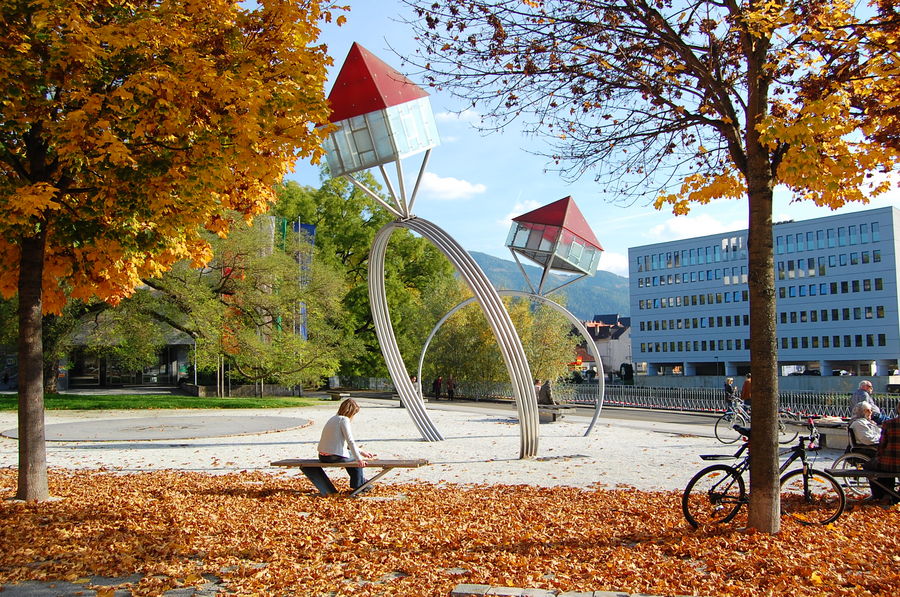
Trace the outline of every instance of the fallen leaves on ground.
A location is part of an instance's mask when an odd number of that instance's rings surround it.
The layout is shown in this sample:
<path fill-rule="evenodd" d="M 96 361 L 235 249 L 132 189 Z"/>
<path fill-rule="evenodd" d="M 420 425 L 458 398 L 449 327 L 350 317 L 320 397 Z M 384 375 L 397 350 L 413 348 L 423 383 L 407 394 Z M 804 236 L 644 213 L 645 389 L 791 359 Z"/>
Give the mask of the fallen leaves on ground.
<path fill-rule="evenodd" d="M 713 529 L 691 530 L 681 516 L 679 493 L 527 486 L 380 485 L 367 495 L 386 499 L 320 498 L 306 479 L 280 473 L 250 472 L 216 475 L 175 471 L 122 474 L 94 471 L 53 470 L 50 491 L 62 500 L 42 503 L 0 502 L 0 584 L 30 580 L 78 580 L 92 575 L 123 576 L 136 572 L 146 575 L 131 588 L 135 595 L 158 595 L 172 587 L 202 584 L 204 574 L 220 577 L 237 595 L 447 595 L 459 583 L 574 591 L 609 590 L 662 595 L 894 595 L 900 583 L 900 541 L 896 532 L 900 518 L 899 509 L 856 508 L 829 526 L 802 526 L 785 518 L 779 536 L 743 530 L 741 518 Z M 14 496 L 16 470 L 0 470 L 0 497 Z"/>

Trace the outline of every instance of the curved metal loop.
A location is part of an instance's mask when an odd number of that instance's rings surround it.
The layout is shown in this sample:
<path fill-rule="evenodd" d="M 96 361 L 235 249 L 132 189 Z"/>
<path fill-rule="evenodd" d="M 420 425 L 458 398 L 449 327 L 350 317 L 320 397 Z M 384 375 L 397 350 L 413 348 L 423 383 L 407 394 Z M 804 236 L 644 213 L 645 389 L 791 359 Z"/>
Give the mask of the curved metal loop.
<path fill-rule="evenodd" d="M 424 408 L 424 401 L 410 379 L 402 359 L 390 319 L 384 284 L 384 263 L 387 244 L 395 228 L 406 228 L 428 239 L 450 260 L 479 302 L 498 342 L 510 376 L 520 424 L 520 459 L 532 458 L 537 455 L 539 419 L 531 372 L 517 332 L 496 290 L 478 265 L 464 249 L 442 229 L 427 220 L 415 217 L 386 224 L 376 235 L 370 254 L 368 282 L 372 312 L 377 336 L 389 371 L 402 402 L 425 440 L 438 441 L 443 439 Z"/>
<path fill-rule="evenodd" d="M 496 291 L 501 296 L 516 296 L 536 300 L 545 304 L 565 316 L 569 322 L 573 324 L 585 340 L 590 351 L 598 365 L 598 395 L 592 420 L 583 436 L 587 437 L 595 426 L 601 412 L 605 393 L 605 375 L 600 357 L 595 344 L 588 331 L 580 320 L 564 307 L 548 298 L 534 293 L 505 289 Z M 469 298 L 450 309 L 437 323 L 425 341 L 418 363 L 417 379 L 421 380 L 423 366 L 425 355 L 433 338 L 442 325 L 454 314 L 463 308 L 473 303 L 477 299 Z"/>

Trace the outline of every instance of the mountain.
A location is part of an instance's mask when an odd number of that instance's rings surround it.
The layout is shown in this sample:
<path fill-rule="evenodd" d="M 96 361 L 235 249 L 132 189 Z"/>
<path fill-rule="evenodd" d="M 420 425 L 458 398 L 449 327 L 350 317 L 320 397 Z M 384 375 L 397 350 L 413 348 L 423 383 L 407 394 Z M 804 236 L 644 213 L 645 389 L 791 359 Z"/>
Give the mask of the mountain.
<path fill-rule="evenodd" d="M 582 321 L 591 321 L 596 314 L 617 313 L 621 316 L 630 316 L 628 279 L 605 271 L 598 271 L 594 276 L 584 278 L 561 289 L 559 293 L 566 296 L 565 307 Z M 517 264 L 511 260 L 506 260 L 478 252 L 470 253 L 497 289 L 528 291 L 528 287 Z M 536 266 L 528 264 L 523 260 L 522 264 L 530 279 L 535 286 L 539 283 L 542 269 Z M 553 288 L 565 282 L 570 276 L 551 274 L 543 287 Z"/>

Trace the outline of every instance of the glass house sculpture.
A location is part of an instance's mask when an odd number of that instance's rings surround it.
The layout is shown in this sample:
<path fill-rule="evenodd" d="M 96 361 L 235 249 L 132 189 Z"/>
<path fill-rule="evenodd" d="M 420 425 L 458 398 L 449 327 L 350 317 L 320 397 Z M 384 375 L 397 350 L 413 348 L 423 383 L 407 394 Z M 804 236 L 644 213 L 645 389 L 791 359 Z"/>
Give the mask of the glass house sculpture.
<path fill-rule="evenodd" d="M 332 109 L 330 122 L 339 128 L 325 141 L 326 157 L 331 174 L 335 177 L 386 164 L 432 148 L 440 144 L 437 129 L 427 93 L 418 86 L 357 43 L 353 43 L 328 98 Z"/>
<path fill-rule="evenodd" d="M 551 270 L 572 274 L 582 274 L 546 292 L 551 292 L 594 273 L 597 269 L 603 248 L 570 195 L 559 200 L 514 218 L 506 243 L 527 282 L 535 294 L 542 295 L 544 285 Z M 522 256 L 544 268 L 537 289 L 528 277 L 518 257 Z"/>

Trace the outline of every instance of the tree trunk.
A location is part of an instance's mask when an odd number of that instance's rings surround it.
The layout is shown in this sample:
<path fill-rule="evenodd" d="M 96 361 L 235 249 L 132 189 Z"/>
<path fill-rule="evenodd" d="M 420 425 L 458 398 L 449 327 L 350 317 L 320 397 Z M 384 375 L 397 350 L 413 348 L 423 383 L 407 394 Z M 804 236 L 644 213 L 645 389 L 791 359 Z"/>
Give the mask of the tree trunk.
<path fill-rule="evenodd" d="M 43 228 L 37 235 L 22 240 L 18 287 L 19 303 L 18 375 L 19 379 L 18 408 L 19 461 L 17 499 L 29 501 L 43 501 L 49 499 L 44 419 L 42 317 L 42 278 L 46 233 Z"/>

